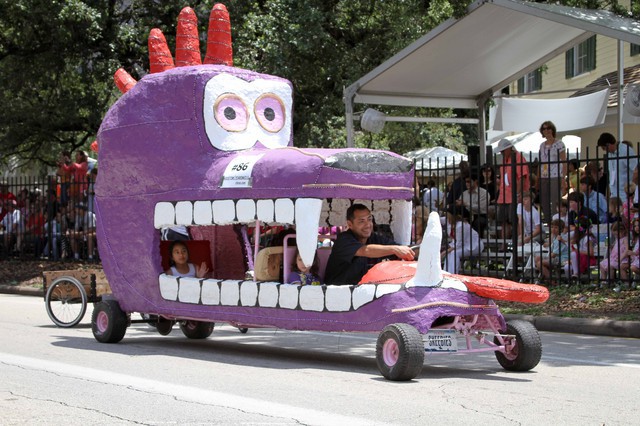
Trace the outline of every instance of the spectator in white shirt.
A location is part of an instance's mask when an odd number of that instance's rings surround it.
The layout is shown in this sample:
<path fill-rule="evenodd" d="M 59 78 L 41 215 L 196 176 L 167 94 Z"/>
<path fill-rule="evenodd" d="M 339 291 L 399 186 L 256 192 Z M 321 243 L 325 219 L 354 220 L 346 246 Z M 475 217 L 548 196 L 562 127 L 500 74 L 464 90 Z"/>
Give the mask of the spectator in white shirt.
<path fill-rule="evenodd" d="M 474 229 L 478 231 L 481 238 L 488 223 L 487 215 L 490 198 L 488 192 L 483 188 L 479 187 L 479 179 L 477 174 L 473 174 L 465 179 L 466 187 L 467 188 L 456 202 L 456 206 L 463 206 L 471 212 L 472 217 L 471 224 Z"/>
<path fill-rule="evenodd" d="M 517 208 L 518 226 L 518 241 L 519 245 L 522 245 L 534 242 L 540 243 L 542 241 L 541 224 L 541 220 L 539 212 L 532 204 L 533 195 L 527 191 L 522 194 L 522 202 L 518 204 Z"/>
<path fill-rule="evenodd" d="M 430 211 L 434 212 L 438 212 L 442 203 L 444 196 L 439 190 L 435 184 L 434 180 L 430 179 L 427 183 L 427 187 L 423 193 L 423 205 L 429 208 Z"/>

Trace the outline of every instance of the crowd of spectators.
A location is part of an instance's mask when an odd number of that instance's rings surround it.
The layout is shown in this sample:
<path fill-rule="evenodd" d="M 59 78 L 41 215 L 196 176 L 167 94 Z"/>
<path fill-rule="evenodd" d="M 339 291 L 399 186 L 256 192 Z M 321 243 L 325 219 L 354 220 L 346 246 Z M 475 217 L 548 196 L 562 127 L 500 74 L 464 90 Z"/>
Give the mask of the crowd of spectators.
<path fill-rule="evenodd" d="M 640 257 L 638 240 L 632 224 L 638 217 L 638 157 L 630 142 L 619 142 L 610 133 L 603 133 L 596 142 L 604 156 L 581 163 L 579 158 L 568 158 L 566 148 L 562 140 L 556 138 L 556 128 L 552 122 L 546 121 L 540 127 L 539 132 L 544 138 L 535 161 L 530 161 L 507 139 L 500 140 L 496 150 L 497 166 L 490 163 L 475 167 L 464 161 L 460 161 L 455 175 L 447 179 L 429 177 L 422 199 L 423 207 L 439 213 L 448 242 L 443 245 L 442 259 L 444 267 L 451 272 L 459 272 L 465 257 L 482 257 L 477 252 L 483 250 L 482 242 L 494 241 L 498 252 L 519 252 L 521 258 L 532 255 L 534 272 L 544 283 L 555 284 L 561 278 L 578 278 L 591 269 L 597 269 L 603 283 L 618 279 L 627 280 L 635 278 L 631 266 Z M 460 223 L 468 223 L 468 229 L 461 227 Z M 558 274 L 552 278 L 553 270 Z"/>
<path fill-rule="evenodd" d="M 43 186 L 35 184 L 25 185 L 15 196 L 7 181 L 0 182 L 0 230 L 2 237 L 0 244 L 0 258 L 11 256 L 58 259 L 85 259 L 91 261 L 97 258 L 95 231 L 96 224 L 93 200 L 93 186 L 97 173 L 96 161 L 88 157 L 84 151 L 78 151 L 75 156 L 75 161 L 71 161 L 69 153 L 65 152 L 60 155 L 56 177 Z"/>

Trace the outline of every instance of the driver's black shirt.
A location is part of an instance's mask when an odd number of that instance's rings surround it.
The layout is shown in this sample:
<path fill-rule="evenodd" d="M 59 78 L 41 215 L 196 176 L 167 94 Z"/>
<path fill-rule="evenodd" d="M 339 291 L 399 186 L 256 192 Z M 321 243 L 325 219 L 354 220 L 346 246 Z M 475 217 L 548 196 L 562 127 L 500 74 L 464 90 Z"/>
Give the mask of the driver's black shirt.
<path fill-rule="evenodd" d="M 398 245 L 392 240 L 384 236 L 374 233 L 369 238 L 365 244 L 362 244 L 356 237 L 350 229 L 339 234 L 332 249 L 327 265 L 325 275 L 325 283 L 336 285 L 356 285 L 371 267 L 385 258 L 371 258 L 355 256 L 355 253 L 364 245 L 374 244 L 385 245 Z"/>

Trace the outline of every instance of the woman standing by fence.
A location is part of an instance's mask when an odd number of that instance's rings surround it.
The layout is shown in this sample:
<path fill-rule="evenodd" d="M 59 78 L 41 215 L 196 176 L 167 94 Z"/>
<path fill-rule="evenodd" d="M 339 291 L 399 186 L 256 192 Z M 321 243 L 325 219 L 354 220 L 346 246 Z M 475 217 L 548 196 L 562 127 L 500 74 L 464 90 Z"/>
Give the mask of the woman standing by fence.
<path fill-rule="evenodd" d="M 538 192 L 545 222 L 550 222 L 552 216 L 556 211 L 556 207 L 560 200 L 562 188 L 562 180 L 564 176 L 564 164 L 567 159 L 566 147 L 563 141 L 556 138 L 556 126 L 550 121 L 545 121 L 540 127 L 540 133 L 546 139 L 541 144 L 539 150 L 540 167 L 538 185 Z"/>

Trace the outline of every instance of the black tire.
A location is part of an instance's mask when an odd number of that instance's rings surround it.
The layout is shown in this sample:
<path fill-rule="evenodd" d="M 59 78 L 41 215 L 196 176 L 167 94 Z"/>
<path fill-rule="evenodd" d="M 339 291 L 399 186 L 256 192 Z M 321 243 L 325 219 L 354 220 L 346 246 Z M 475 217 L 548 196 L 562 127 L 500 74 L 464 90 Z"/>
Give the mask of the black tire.
<path fill-rule="evenodd" d="M 153 324 L 157 330 L 161 335 L 165 336 L 170 334 L 175 323 L 175 321 L 162 317 L 157 317 L 155 323 Z"/>
<path fill-rule="evenodd" d="M 83 318 L 86 312 L 87 304 L 87 294 L 82 284 L 75 277 L 59 277 L 52 282 L 45 295 L 45 304 L 47 313 L 54 324 L 60 327 L 72 327 L 78 324 Z"/>
<path fill-rule="evenodd" d="M 507 327 L 506 334 L 515 335 L 515 345 L 511 347 L 507 346 L 505 353 L 498 351 L 495 352 L 496 357 L 501 366 L 505 369 L 511 371 L 528 371 L 536 367 L 540 360 L 542 355 L 542 345 L 539 333 L 533 324 L 527 321 L 519 320 L 514 320 L 507 323 Z M 493 342 L 500 344 L 498 337 L 496 336 Z"/>
<path fill-rule="evenodd" d="M 94 309 L 92 316 L 92 329 L 95 339 L 102 343 L 117 343 L 121 341 L 125 335 L 128 324 L 128 315 L 122 311 L 117 301 L 113 300 L 107 300 L 96 303 Z"/>
<path fill-rule="evenodd" d="M 248 328 L 240 327 L 237 329 L 241 332 L 239 333 L 245 334 L 247 333 L 249 329 Z"/>
<path fill-rule="evenodd" d="M 422 336 L 414 327 L 407 324 L 398 323 L 389 325 L 383 329 L 378 338 L 376 346 L 376 359 L 378 367 L 381 373 L 386 379 L 396 381 L 404 381 L 413 379 L 421 372 L 424 361 L 425 351 Z"/>
<path fill-rule="evenodd" d="M 188 338 L 193 339 L 205 339 L 209 337 L 212 333 L 214 329 L 214 322 L 207 322 L 187 320 L 188 321 L 180 321 L 179 326 L 184 335 Z"/>

